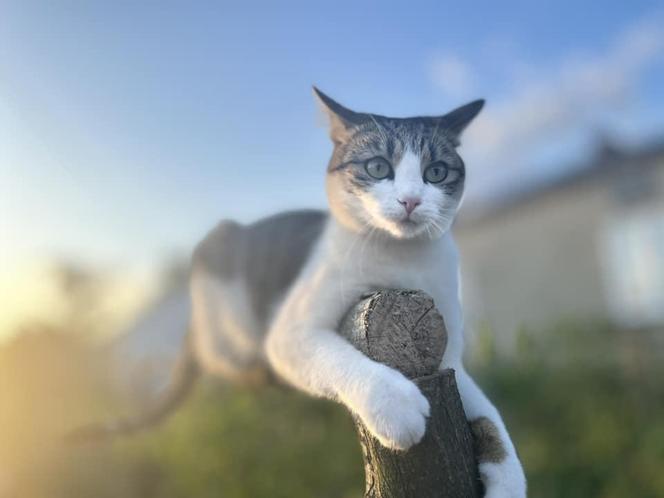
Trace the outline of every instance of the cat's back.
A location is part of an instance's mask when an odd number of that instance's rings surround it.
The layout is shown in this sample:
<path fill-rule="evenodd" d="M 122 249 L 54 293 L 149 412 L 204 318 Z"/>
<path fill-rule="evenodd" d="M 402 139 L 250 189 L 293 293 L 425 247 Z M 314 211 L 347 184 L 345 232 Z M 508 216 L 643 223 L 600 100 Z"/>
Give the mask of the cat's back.
<path fill-rule="evenodd" d="M 192 271 L 230 282 L 240 280 L 247 286 L 256 315 L 265 321 L 273 304 L 293 282 L 306 262 L 323 230 L 328 218 L 327 212 L 319 210 L 300 210 L 276 214 L 247 225 L 243 225 L 229 220 L 221 221 L 197 246 L 192 257 Z"/>

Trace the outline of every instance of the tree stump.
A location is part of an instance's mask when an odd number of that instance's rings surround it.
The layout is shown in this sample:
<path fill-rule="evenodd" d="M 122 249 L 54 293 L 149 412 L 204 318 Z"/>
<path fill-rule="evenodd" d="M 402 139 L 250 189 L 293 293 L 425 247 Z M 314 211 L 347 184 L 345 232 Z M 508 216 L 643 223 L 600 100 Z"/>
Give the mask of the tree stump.
<path fill-rule="evenodd" d="M 372 359 L 397 369 L 416 383 L 431 405 L 431 413 L 423 440 L 405 452 L 385 448 L 370 433 L 356 417 L 355 421 L 364 457 L 366 483 L 365 498 L 480 498 L 481 488 L 471 434 L 457 389 L 453 370 L 438 371 L 446 345 L 447 335 L 443 318 L 436 309 L 433 300 L 422 291 L 383 290 L 366 297 L 349 311 L 340 328 L 340 333 L 361 351 Z"/>

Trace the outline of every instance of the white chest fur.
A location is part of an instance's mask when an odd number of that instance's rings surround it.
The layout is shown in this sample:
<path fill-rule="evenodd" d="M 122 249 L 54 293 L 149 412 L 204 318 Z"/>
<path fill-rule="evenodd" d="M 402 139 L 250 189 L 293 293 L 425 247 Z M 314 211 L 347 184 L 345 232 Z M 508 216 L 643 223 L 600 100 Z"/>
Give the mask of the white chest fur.
<path fill-rule="evenodd" d="M 370 290 L 382 288 L 406 288 L 419 289 L 443 300 L 450 291 L 457 293 L 458 285 L 458 256 L 451 236 L 448 232 L 441 238 L 433 240 L 398 240 L 378 235 L 368 236 L 355 234 L 332 224 L 323 236 L 318 254 L 314 256 L 318 264 L 331 265 L 342 279 L 351 281 Z"/>
<path fill-rule="evenodd" d="M 419 289 L 429 294 L 442 314 L 448 329 L 450 354 L 446 356 L 447 360 L 460 358 L 462 350 L 462 319 L 459 292 L 458 255 L 450 232 L 435 240 L 399 240 L 375 234 L 371 236 L 358 235 L 343 228 L 332 221 L 324 233 L 319 246 L 311 261 L 310 272 L 323 269 L 325 285 L 330 287 L 330 294 L 341 301 L 343 309 L 348 309 L 361 294 L 384 288 Z"/>

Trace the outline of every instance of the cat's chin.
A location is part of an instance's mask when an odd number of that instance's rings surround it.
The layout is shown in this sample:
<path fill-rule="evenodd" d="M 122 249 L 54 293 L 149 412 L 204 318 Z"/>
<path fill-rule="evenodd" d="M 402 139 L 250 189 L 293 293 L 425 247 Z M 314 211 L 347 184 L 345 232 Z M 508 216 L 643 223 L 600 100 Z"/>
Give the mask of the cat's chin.
<path fill-rule="evenodd" d="M 428 238 L 428 236 L 427 227 L 428 223 L 423 221 L 416 221 L 409 219 L 403 219 L 399 220 L 391 220 L 383 225 L 383 229 L 393 237 L 399 239 L 407 239 Z"/>

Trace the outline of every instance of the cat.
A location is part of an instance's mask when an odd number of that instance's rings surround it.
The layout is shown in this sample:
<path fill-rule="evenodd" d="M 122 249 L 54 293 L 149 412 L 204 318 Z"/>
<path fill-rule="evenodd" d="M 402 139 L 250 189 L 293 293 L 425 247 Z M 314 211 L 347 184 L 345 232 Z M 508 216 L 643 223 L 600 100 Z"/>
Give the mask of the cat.
<path fill-rule="evenodd" d="M 462 132 L 481 110 L 485 101 L 477 100 L 439 117 L 394 118 L 352 111 L 314 87 L 314 93 L 329 120 L 333 150 L 325 178 L 330 213 L 312 210 L 279 214 L 246 226 L 224 220 L 199 243 L 193 254 L 190 285 L 192 309 L 191 324 L 175 382 L 159 404 L 141 417 L 103 428 L 104 433 L 133 431 L 160 418 L 180 400 L 200 371 L 241 382 L 257 382 L 272 375 L 311 395 L 337 400 L 354 412 L 384 446 L 404 451 L 423 438 L 430 405 L 415 384 L 402 374 L 363 355 L 335 331 L 346 311 L 367 293 L 383 288 L 421 289 L 432 296 L 447 325 L 449 338 L 440 368 L 454 368 L 463 406 L 475 437 L 480 473 L 488 498 L 525 498 L 526 482 L 520 461 L 499 413 L 466 372 L 463 365 L 463 322 L 459 293 L 458 255 L 450 230 L 463 197 L 466 167 L 457 150 Z"/>

